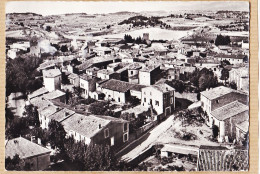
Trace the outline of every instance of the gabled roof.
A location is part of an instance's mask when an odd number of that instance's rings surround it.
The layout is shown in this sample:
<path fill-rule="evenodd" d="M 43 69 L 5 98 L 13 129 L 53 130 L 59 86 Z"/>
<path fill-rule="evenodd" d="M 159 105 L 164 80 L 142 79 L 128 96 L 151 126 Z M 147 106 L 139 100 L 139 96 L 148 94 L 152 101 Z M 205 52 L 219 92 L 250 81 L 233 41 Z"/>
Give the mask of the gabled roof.
<path fill-rule="evenodd" d="M 70 79 L 75 79 L 79 78 L 79 75 L 74 73 L 72 73 L 67 77 Z"/>
<path fill-rule="evenodd" d="M 42 95 L 48 93 L 48 91 L 45 87 L 41 87 L 43 88 L 38 89 L 30 94 L 28 95 L 28 99 L 31 99 Z"/>
<path fill-rule="evenodd" d="M 60 110 L 51 115 L 48 116 L 49 119 L 58 121 L 59 122 L 60 122 L 69 117 L 75 113 L 75 111 L 70 110 L 66 108 L 64 108 Z"/>
<path fill-rule="evenodd" d="M 59 90 L 54 90 L 56 91 L 53 91 L 49 93 L 43 95 L 44 98 L 50 100 L 58 98 L 65 95 L 65 93 Z"/>
<path fill-rule="evenodd" d="M 18 137 L 11 140 L 8 140 L 5 146 L 5 155 L 6 159 L 8 157 L 13 158 L 17 153 L 21 159 L 29 158 L 30 157 L 37 156 L 48 153 L 50 153 L 52 152 L 48 149 L 41 146 L 26 139 L 22 137 Z"/>
<path fill-rule="evenodd" d="M 74 131 L 85 137 L 91 138 L 94 136 L 106 126 L 111 122 L 124 122 L 124 120 L 107 116 L 98 116 L 90 115 L 88 116 L 76 113 L 62 122 L 62 123 L 64 126 L 65 130 L 70 131 Z M 98 127 L 101 126 L 101 128 Z"/>
<path fill-rule="evenodd" d="M 49 106 L 44 108 L 40 110 L 39 109 L 39 113 L 42 115 L 40 116 L 47 117 L 51 115 L 60 110 L 60 108 L 56 106 L 52 105 Z"/>
<path fill-rule="evenodd" d="M 212 111 L 211 114 L 212 116 L 221 121 L 225 120 L 231 117 L 236 116 L 236 115 L 249 110 L 249 108 L 248 106 L 241 103 L 237 101 L 233 101 L 235 102 L 230 103 Z"/>
<path fill-rule="evenodd" d="M 60 70 L 58 69 L 52 69 L 48 70 L 43 70 L 43 75 L 44 77 L 53 78 L 57 76 L 60 76 L 61 74 Z"/>
<path fill-rule="evenodd" d="M 101 84 L 100 85 L 101 88 L 109 89 L 115 91 L 122 92 L 126 92 L 132 88 L 135 84 L 133 84 L 126 82 L 118 80 L 112 79 L 110 80 L 109 80 Z"/>
<path fill-rule="evenodd" d="M 168 85 L 164 83 L 160 83 L 155 85 L 149 86 L 156 89 L 164 93 L 171 91 L 175 91 L 175 89 Z"/>
<path fill-rule="evenodd" d="M 219 87 L 214 88 L 201 92 L 201 96 L 202 95 L 209 99 L 210 100 L 212 100 L 220 97 L 230 93 L 234 91 L 233 89 L 223 86 L 219 86 Z"/>
<path fill-rule="evenodd" d="M 31 99 L 30 102 L 33 106 L 36 106 L 39 110 L 51 105 L 52 103 L 48 100 L 44 99 L 41 95 L 40 97 L 36 97 Z"/>
<path fill-rule="evenodd" d="M 244 132 L 247 132 L 249 129 L 249 122 L 250 121 L 246 120 L 240 123 L 236 124 L 236 126 Z M 248 116 L 248 118 L 249 118 L 249 117 Z"/>

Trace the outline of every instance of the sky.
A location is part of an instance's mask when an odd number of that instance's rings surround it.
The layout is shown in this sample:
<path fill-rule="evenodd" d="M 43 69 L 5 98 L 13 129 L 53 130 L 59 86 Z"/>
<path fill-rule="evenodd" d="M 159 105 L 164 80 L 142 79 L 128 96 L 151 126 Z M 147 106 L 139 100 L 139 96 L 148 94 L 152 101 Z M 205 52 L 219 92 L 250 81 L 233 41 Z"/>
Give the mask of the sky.
<path fill-rule="evenodd" d="M 6 3 L 6 13 L 20 13 L 31 12 L 44 15 L 53 15 L 69 13 L 80 13 L 95 14 L 110 13 L 122 11 L 138 12 L 145 11 L 171 11 L 194 10 L 214 10 L 212 11 L 221 10 L 249 11 L 249 3 L 245 1 L 211 1 L 188 1 L 184 2 L 178 1 L 143 1 L 139 2 L 127 1 L 112 1 L 108 2 L 100 1 L 96 2 L 92 1 L 77 1 L 79 2 L 73 1 L 26 1 L 10 1 Z"/>

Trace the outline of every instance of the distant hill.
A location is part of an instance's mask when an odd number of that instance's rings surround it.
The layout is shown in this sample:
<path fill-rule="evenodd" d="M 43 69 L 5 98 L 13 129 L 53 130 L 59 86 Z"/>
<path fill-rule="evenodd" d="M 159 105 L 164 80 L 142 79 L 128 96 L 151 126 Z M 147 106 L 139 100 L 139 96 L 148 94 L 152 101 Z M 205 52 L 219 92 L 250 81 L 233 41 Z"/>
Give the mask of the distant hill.
<path fill-rule="evenodd" d="M 119 11 L 121 12 L 109 13 L 111 15 L 137 15 L 139 14 L 135 12 L 123 11 Z"/>
<path fill-rule="evenodd" d="M 19 16 L 17 15 L 31 16 L 43 16 L 40 14 L 29 12 L 25 13 L 6 13 L 6 16 L 10 15 L 9 16 L 11 15 L 16 16 L 16 15 Z"/>

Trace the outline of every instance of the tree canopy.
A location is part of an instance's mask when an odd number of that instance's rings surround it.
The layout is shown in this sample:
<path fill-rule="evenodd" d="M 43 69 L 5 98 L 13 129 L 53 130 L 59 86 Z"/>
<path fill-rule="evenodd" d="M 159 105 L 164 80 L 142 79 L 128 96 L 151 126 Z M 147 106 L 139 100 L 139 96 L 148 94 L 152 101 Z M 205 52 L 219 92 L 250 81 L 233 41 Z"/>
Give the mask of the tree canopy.
<path fill-rule="evenodd" d="M 215 42 L 216 47 L 217 46 L 222 45 L 229 45 L 231 41 L 230 38 L 230 36 L 223 36 L 220 34 L 221 35 L 217 35 Z"/>

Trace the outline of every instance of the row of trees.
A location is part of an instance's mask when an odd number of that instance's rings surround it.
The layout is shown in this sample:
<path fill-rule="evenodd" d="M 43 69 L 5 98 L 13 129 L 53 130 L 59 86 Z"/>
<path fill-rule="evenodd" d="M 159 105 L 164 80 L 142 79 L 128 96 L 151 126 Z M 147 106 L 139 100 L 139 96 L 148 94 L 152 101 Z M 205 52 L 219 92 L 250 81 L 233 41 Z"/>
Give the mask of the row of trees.
<path fill-rule="evenodd" d="M 142 38 L 140 36 L 136 38 L 136 39 L 131 36 L 132 35 L 125 34 L 124 39 L 125 43 L 131 43 L 142 44 L 146 44 L 146 41 L 142 40 Z"/>

